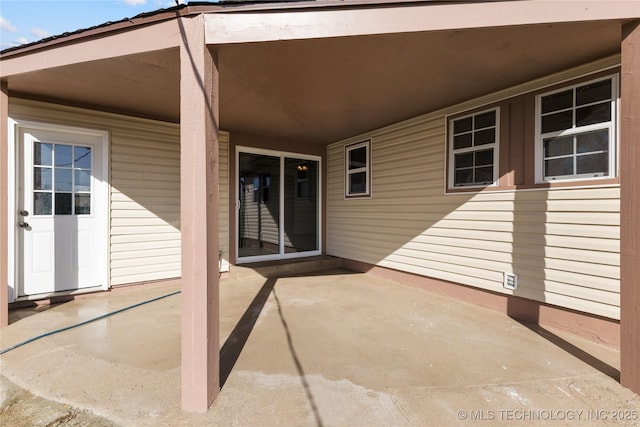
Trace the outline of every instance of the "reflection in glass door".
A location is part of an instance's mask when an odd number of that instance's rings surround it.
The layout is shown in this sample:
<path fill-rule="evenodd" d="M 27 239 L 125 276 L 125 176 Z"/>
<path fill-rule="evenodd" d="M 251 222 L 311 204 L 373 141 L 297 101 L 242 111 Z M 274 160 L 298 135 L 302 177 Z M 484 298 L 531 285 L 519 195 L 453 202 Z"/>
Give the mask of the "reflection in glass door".
<path fill-rule="evenodd" d="M 305 252 L 319 250 L 318 227 L 318 195 L 318 161 L 290 158 L 284 158 L 284 180 L 285 190 L 283 194 L 284 200 L 284 249 L 286 253 Z"/>
<path fill-rule="evenodd" d="M 238 241 L 239 249 L 238 253 L 239 257 L 246 257 L 278 254 L 280 245 L 279 236 L 279 225 L 280 213 L 279 194 L 280 158 L 276 157 L 245 153 L 240 153 L 239 166 L 240 185 L 239 190 L 240 207 L 238 215 L 238 226 L 239 230 Z"/>
<path fill-rule="evenodd" d="M 238 253 L 238 262 L 246 262 L 320 254 L 320 246 L 319 207 L 320 209 L 319 161 L 315 158 L 256 150 L 255 152 L 240 152 L 238 156 Z"/>

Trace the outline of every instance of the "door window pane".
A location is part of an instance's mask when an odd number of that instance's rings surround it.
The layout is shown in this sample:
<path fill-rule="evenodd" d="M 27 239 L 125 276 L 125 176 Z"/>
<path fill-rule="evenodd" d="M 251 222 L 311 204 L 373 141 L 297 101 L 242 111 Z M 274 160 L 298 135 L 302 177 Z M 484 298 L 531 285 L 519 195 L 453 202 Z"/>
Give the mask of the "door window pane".
<path fill-rule="evenodd" d="M 87 147 L 80 147 L 76 146 L 74 149 L 74 168 L 79 169 L 91 169 L 91 148 Z"/>
<path fill-rule="evenodd" d="M 78 215 L 91 214 L 91 196 L 88 194 L 75 194 L 75 214 Z"/>
<path fill-rule="evenodd" d="M 48 168 L 34 167 L 34 190 L 52 190 L 52 169 Z"/>
<path fill-rule="evenodd" d="M 55 168 L 55 191 L 59 191 L 70 192 L 72 191 L 72 169 L 65 169 Z"/>
<path fill-rule="evenodd" d="M 52 149 L 53 145 L 45 143 L 35 142 L 34 145 L 34 165 L 51 166 L 52 164 Z"/>
<path fill-rule="evenodd" d="M 33 193 L 34 203 L 34 215 L 52 215 L 52 193 L 38 193 Z"/>
<path fill-rule="evenodd" d="M 91 181 L 90 183 L 91 175 L 91 171 L 85 170 L 75 170 L 74 191 L 78 191 L 82 192 L 91 190 Z"/>
<path fill-rule="evenodd" d="M 55 193 L 55 215 L 72 215 L 72 193 Z"/>
<path fill-rule="evenodd" d="M 73 147 L 68 145 L 56 144 L 55 147 L 54 158 L 55 156 L 55 166 L 60 167 L 73 167 L 72 154 Z"/>

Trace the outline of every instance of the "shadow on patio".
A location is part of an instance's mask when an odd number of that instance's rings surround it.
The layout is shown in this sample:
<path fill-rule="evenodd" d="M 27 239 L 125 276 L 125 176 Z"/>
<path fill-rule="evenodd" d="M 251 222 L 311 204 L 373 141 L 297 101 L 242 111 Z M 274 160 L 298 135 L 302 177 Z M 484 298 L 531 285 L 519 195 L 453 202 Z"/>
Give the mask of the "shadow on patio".
<path fill-rule="evenodd" d="M 207 414 L 187 414 L 180 411 L 180 295 L 172 296 L 32 343 L 1 356 L 2 375 L 33 394 L 89 411 L 122 425 L 468 425 L 470 420 L 481 421 L 481 417 L 511 423 L 518 416 L 572 416 L 577 425 L 600 411 L 638 410 L 640 399 L 611 378 L 619 364 L 617 351 L 552 330 L 541 334 L 503 315 L 364 274 L 337 270 L 321 274 L 276 278 L 251 277 L 221 280 L 221 372 L 223 388 L 217 400 Z M 135 289 L 70 302 L 13 323 L 2 334 L 2 349 L 42 332 L 177 290 L 176 286 Z"/>

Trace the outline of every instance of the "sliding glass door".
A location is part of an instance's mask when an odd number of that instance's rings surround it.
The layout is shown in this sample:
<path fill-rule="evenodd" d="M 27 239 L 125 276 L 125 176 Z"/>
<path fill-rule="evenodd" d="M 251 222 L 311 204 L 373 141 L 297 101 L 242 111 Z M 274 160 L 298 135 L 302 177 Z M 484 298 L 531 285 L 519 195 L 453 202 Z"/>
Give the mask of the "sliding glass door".
<path fill-rule="evenodd" d="M 237 246 L 238 263 L 313 255 L 320 254 L 320 159 L 315 157 L 268 151 L 239 148 L 237 157 L 238 173 Z"/>

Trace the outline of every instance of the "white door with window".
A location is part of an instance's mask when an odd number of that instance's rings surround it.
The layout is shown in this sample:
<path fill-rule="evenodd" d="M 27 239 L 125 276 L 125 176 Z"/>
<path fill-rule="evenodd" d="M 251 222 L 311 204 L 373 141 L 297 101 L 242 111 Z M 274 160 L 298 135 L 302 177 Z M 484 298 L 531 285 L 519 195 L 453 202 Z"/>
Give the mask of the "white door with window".
<path fill-rule="evenodd" d="M 17 133 L 20 164 L 17 218 L 18 246 L 19 295 L 24 296 L 88 288 L 107 288 L 106 247 L 106 163 L 107 134 L 103 132 L 48 126 L 35 126 L 19 127 Z"/>

